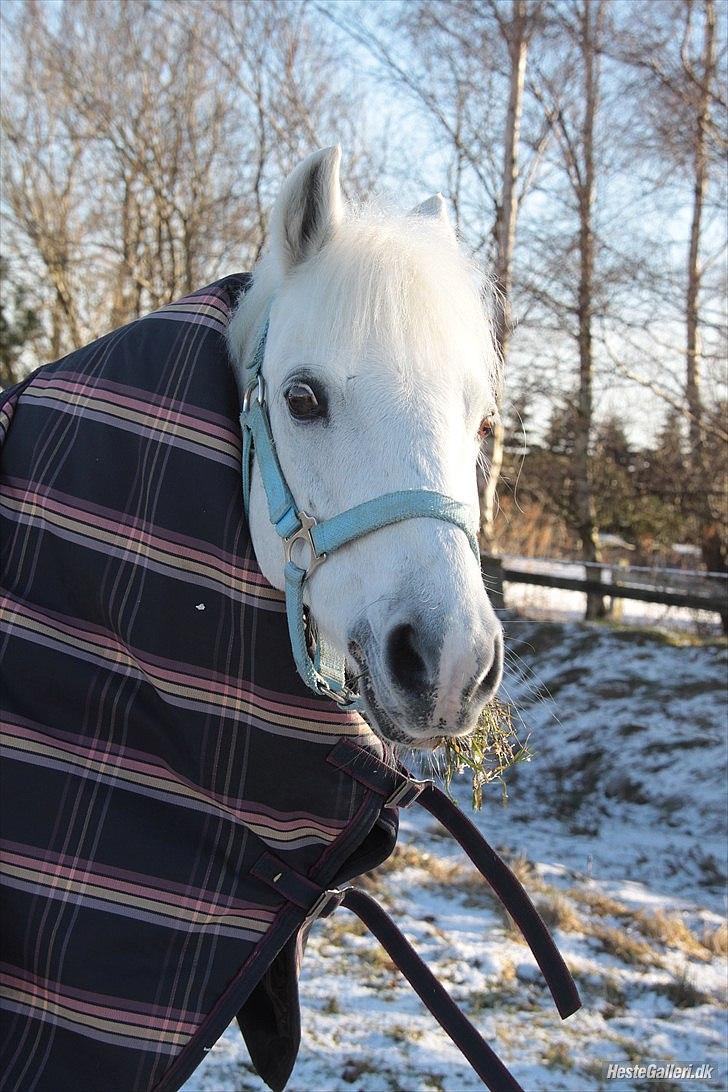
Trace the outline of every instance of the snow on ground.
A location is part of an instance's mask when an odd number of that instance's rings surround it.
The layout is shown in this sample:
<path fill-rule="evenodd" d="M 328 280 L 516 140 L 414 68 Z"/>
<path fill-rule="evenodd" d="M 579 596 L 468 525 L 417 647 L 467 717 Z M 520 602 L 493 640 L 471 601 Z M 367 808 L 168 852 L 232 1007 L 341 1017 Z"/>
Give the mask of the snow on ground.
<path fill-rule="evenodd" d="M 531 956 L 454 843 L 417 805 L 402 813 L 400 844 L 394 856 L 365 881 L 528 1092 L 588 1092 L 611 1088 L 636 1092 L 726 1088 L 726 697 L 726 649 L 721 644 L 682 646 L 652 633 L 512 620 L 508 623 L 511 669 L 505 688 L 520 712 L 534 758 L 511 773 L 507 807 L 494 786 L 474 820 L 511 863 L 548 921 L 579 986 L 585 1007 L 567 1022 L 560 1022 Z M 313 927 L 302 974 L 303 1043 L 289 1087 L 294 1092 L 468 1092 L 483 1087 L 372 938 L 349 911 L 340 911 Z M 185 1092 L 256 1092 L 264 1087 L 251 1070 L 238 1028 L 230 1028 L 185 1087 Z M 607 1063 L 712 1063 L 711 1081 L 606 1081 L 602 1066 Z M 457 789 L 463 807 L 469 810 L 468 784 Z"/>

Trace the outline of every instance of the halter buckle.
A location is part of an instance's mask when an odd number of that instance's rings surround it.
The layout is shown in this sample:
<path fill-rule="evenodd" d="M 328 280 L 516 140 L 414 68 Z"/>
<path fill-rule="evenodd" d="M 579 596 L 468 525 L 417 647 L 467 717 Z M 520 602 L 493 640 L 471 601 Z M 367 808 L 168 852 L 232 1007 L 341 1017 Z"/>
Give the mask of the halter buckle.
<path fill-rule="evenodd" d="M 312 530 L 317 524 L 317 519 L 300 510 L 296 516 L 301 524 L 300 528 L 284 539 L 284 546 L 286 563 L 296 564 L 299 568 L 305 568 L 306 578 L 310 577 L 317 567 L 326 560 L 327 553 L 318 554 L 315 545 L 312 535 Z M 296 542 L 304 542 L 310 552 L 310 557 L 307 565 L 301 566 L 293 557 L 293 550 Z"/>
<path fill-rule="evenodd" d="M 257 402 L 262 406 L 265 402 L 265 382 L 262 375 L 259 373 L 253 381 L 244 392 L 242 404 L 242 413 L 249 413 L 254 391 L 255 393 Z"/>

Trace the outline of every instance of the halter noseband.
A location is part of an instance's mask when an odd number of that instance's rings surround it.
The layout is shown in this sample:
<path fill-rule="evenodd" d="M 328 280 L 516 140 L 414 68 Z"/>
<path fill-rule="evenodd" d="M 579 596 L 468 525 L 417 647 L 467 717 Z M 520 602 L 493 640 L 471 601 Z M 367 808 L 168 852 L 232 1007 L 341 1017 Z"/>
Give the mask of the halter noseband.
<path fill-rule="evenodd" d="M 285 592 L 288 627 L 294 659 L 301 678 L 314 693 L 326 695 L 342 706 L 356 708 L 360 706 L 360 695 L 346 686 L 344 658 L 317 634 L 313 658 L 309 652 L 302 590 L 305 580 L 332 552 L 380 528 L 412 518 L 434 518 L 453 524 L 464 532 L 477 559 L 479 554 L 471 507 L 435 491 L 422 488 L 397 491 L 361 503 L 321 523 L 298 507 L 279 464 L 271 428 L 262 369 L 269 323 L 266 317 L 252 360 L 246 367 L 244 393 L 240 418 L 243 439 L 242 456 L 243 495 L 246 517 L 249 510 L 253 458 L 256 457 L 272 524 L 283 542 L 285 553 Z M 309 550 L 308 562 L 303 568 L 293 560 L 297 542 Z"/>

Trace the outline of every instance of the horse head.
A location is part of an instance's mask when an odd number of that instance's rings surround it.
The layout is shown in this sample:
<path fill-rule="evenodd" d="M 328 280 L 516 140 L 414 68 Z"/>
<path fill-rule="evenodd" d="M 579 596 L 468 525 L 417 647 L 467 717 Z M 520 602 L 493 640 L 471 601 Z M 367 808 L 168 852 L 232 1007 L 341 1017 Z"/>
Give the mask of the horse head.
<path fill-rule="evenodd" d="M 357 209 L 344 201 L 339 180 L 340 149 L 318 150 L 297 167 L 285 183 L 271 213 L 268 246 L 254 271 L 252 287 L 240 301 L 230 326 L 229 345 L 242 386 L 245 366 L 260 345 L 271 436 L 282 474 L 300 509 L 322 521 L 375 498 L 400 491 L 430 491 L 465 505 L 477 527 L 476 467 L 482 436 L 495 412 L 499 369 L 481 276 L 461 251 L 439 194 L 407 215 L 394 215 L 369 205 Z M 310 571 L 303 594 L 321 642 L 339 651 L 358 683 L 365 716 L 384 739 L 421 747 L 431 747 L 440 737 L 468 734 L 501 682 L 503 633 L 488 599 L 469 537 L 457 524 L 425 516 L 383 526 L 348 543 Z M 257 560 L 265 577 L 277 588 L 284 588 L 284 551 L 271 519 L 259 468 L 253 463 L 248 519 Z M 261 325 L 267 320 L 267 336 L 260 342 Z"/>

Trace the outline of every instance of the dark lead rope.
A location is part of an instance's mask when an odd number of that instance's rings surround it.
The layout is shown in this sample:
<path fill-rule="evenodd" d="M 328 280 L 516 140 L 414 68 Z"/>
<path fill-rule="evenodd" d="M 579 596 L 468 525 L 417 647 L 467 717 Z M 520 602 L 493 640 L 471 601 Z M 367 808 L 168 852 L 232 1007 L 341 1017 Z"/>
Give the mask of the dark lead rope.
<path fill-rule="evenodd" d="M 523 1092 L 522 1087 L 515 1079 L 453 1000 L 381 906 L 362 890 L 351 887 L 345 890 L 341 904 L 356 914 L 379 941 L 431 1013 L 450 1037 L 491 1092 Z"/>

